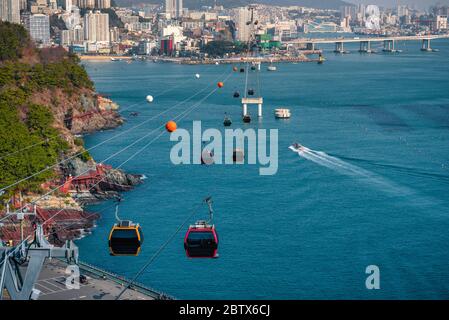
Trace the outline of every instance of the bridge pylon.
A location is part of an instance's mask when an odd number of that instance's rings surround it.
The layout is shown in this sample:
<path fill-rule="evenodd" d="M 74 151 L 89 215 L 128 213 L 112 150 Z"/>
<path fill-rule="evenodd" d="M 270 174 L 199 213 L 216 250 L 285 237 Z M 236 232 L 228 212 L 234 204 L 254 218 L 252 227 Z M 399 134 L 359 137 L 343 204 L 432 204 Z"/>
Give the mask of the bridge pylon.
<path fill-rule="evenodd" d="M 434 50 L 431 47 L 431 39 L 423 39 L 422 42 L 421 51 L 423 51 L 430 52 Z"/>

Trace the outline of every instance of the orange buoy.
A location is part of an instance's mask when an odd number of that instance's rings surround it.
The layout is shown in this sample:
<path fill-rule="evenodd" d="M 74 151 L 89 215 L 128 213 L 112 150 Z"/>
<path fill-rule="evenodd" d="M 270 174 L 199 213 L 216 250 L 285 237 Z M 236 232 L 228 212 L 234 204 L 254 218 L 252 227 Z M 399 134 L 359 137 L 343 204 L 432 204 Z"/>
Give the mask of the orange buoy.
<path fill-rule="evenodd" d="M 165 126 L 167 131 L 170 132 L 174 132 L 177 128 L 177 126 L 176 122 L 172 121 L 168 121 Z"/>
<path fill-rule="evenodd" d="M 222 88 L 224 85 L 224 83 L 222 82 L 218 82 L 217 86 L 220 88 Z"/>

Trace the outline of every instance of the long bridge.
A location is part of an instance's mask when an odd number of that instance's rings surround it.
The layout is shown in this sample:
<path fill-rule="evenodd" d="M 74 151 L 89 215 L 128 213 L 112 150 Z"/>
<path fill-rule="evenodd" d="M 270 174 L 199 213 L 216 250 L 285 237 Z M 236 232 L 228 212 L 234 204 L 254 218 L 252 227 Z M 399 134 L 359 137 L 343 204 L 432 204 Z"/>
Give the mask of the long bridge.
<path fill-rule="evenodd" d="M 397 41 L 422 41 L 421 50 L 424 51 L 434 51 L 431 46 L 431 42 L 432 40 L 449 38 L 449 34 L 444 35 L 431 35 L 409 36 L 400 36 L 378 37 L 365 37 L 343 38 L 312 39 L 310 38 L 306 39 L 302 38 L 284 42 L 290 46 L 305 46 L 309 50 L 316 50 L 316 45 L 321 44 L 335 44 L 335 53 L 347 53 L 344 48 L 344 44 L 349 43 L 360 43 L 360 52 L 370 53 L 374 51 L 371 48 L 371 43 L 376 42 L 384 42 L 384 47 L 383 51 L 388 52 L 397 52 L 395 45 Z"/>

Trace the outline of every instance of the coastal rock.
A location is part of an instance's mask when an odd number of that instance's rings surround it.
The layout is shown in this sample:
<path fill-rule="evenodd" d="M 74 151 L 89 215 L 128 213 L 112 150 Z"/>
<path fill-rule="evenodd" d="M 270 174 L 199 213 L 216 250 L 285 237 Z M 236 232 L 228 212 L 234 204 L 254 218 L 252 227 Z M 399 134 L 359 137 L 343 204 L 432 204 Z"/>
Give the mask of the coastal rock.
<path fill-rule="evenodd" d="M 110 166 L 97 164 L 92 160 L 85 162 L 80 159 L 76 158 L 65 163 L 61 168 L 63 175 L 67 179 L 72 179 L 67 191 L 73 196 L 76 201 L 83 205 L 91 203 L 95 203 L 100 201 L 119 197 L 119 192 L 128 191 L 142 182 L 141 176 L 127 173 L 121 170 L 114 169 Z M 90 181 L 87 186 L 82 177 L 88 177 Z"/>

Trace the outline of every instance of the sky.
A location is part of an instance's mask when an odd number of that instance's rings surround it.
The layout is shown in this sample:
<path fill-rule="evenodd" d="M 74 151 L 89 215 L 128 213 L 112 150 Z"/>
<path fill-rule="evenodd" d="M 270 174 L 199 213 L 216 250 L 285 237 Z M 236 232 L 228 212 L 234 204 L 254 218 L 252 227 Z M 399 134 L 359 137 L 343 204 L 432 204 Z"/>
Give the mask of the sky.
<path fill-rule="evenodd" d="M 416 8 L 422 8 L 426 9 L 430 7 L 432 5 L 434 5 L 438 3 L 446 5 L 449 5 L 449 0 L 347 0 L 347 2 L 355 3 L 357 4 L 361 3 L 368 4 L 376 4 L 381 6 L 390 7 L 395 7 L 399 4 L 404 5 L 414 5 L 418 7 Z"/>

